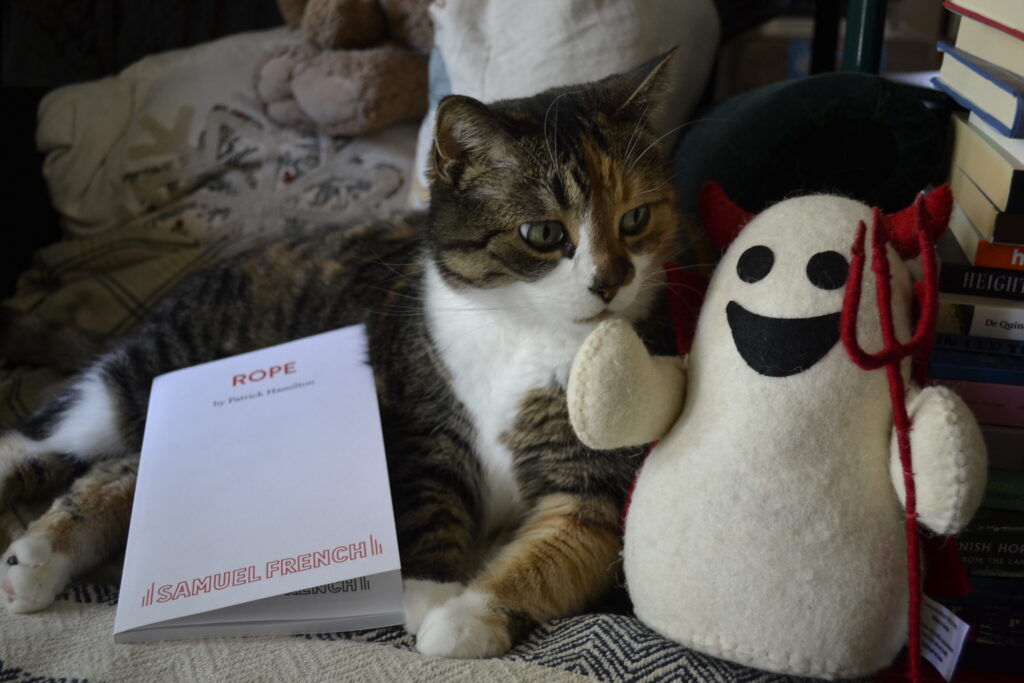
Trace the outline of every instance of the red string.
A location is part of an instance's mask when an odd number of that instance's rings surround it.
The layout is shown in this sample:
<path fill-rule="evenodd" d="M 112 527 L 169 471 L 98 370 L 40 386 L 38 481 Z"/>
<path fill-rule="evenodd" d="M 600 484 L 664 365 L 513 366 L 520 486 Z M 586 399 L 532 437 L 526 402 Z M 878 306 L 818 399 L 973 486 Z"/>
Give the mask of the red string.
<path fill-rule="evenodd" d="M 920 614 L 922 599 L 919 545 L 920 539 L 917 523 L 916 490 L 913 474 L 910 434 L 912 424 L 906 408 L 906 388 L 900 368 L 903 359 L 927 350 L 934 325 L 937 309 L 937 277 L 934 248 L 929 235 L 919 223 L 917 231 L 923 270 L 919 318 L 913 338 L 904 344 L 897 340 L 893 315 L 891 277 L 886 247 L 890 237 L 885 230 L 880 211 L 873 209 L 872 267 L 876 280 L 876 294 L 883 344 L 878 352 L 868 353 L 858 344 L 857 331 L 865 259 L 864 246 L 867 226 L 861 220 L 851 251 L 850 280 L 846 289 L 840 325 L 844 345 L 852 361 L 861 368 L 871 370 L 886 366 L 888 383 L 905 491 L 905 524 L 906 532 L 909 599 L 908 612 L 908 648 L 909 678 L 916 683 L 920 678 Z"/>

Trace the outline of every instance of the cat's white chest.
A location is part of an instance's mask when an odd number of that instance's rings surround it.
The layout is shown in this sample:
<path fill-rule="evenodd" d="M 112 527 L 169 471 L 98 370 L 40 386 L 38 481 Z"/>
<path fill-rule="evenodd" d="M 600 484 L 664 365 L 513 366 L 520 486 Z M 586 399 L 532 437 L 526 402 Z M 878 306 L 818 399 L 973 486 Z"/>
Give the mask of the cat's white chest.
<path fill-rule="evenodd" d="M 514 523 L 522 512 L 522 500 L 513 472 L 513 456 L 501 438 L 513 426 L 523 400 L 531 390 L 548 388 L 555 384 L 564 387 L 574 355 L 589 329 L 574 330 L 545 324 L 519 312 L 512 294 L 498 290 L 455 291 L 443 282 L 432 266 L 426 273 L 426 308 L 428 324 L 435 344 L 450 375 L 454 392 L 471 416 L 476 430 L 476 451 L 484 477 L 484 525 L 491 530 Z"/>

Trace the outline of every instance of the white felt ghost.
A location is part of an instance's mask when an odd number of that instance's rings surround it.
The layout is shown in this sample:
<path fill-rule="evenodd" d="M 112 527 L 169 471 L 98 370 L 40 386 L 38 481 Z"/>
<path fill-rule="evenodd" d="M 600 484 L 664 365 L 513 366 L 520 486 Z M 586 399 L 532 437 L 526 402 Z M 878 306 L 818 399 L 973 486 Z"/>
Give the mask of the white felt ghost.
<path fill-rule="evenodd" d="M 746 665 L 783 673 L 833 678 L 863 675 L 887 667 L 906 641 L 908 592 L 902 472 L 897 451 L 886 371 L 859 369 L 840 342 L 840 320 L 851 249 L 859 221 L 873 225 L 870 207 L 844 197 L 817 195 L 784 200 L 751 219 L 727 249 L 709 285 L 688 358 L 652 358 L 626 322 L 606 321 L 591 334 L 574 361 L 568 388 L 570 419 L 586 445 L 603 449 L 660 440 L 639 472 L 625 523 L 624 562 L 627 586 L 638 617 L 658 632 L 689 647 Z M 955 533 L 965 525 L 982 498 L 986 467 L 984 447 L 976 422 L 964 403 L 948 389 L 907 385 L 919 523 L 941 534 Z M 906 263 L 888 246 L 897 338 L 909 338 L 912 282 Z M 864 275 L 858 338 L 868 352 L 883 345 L 873 275 Z M 909 360 L 901 366 L 909 383 Z"/>

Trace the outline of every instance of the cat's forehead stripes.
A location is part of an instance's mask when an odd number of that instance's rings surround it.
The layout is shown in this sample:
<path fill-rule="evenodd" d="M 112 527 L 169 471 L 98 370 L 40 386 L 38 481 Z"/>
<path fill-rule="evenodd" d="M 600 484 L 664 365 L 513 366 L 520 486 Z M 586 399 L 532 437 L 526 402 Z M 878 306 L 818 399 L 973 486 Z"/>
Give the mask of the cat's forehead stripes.
<path fill-rule="evenodd" d="M 587 237 L 591 242 L 590 253 L 595 269 L 595 282 L 628 283 L 633 275 L 629 254 L 626 245 L 619 235 L 619 215 L 630 208 L 624 203 L 631 189 L 622 161 L 599 149 L 592 138 L 587 137 L 580 140 L 580 155 L 583 167 L 592 189 L 587 212 L 588 221 L 585 226 Z"/>

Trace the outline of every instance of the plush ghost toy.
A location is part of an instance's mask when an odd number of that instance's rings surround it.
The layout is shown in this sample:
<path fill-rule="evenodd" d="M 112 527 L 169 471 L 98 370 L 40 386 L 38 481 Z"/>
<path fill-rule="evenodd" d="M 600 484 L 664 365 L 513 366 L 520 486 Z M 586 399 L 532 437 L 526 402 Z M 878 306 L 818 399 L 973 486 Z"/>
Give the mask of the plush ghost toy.
<path fill-rule="evenodd" d="M 583 443 L 601 449 L 658 441 L 637 477 L 625 523 L 624 562 L 627 586 L 638 617 L 660 633 L 687 646 L 724 659 L 775 672 L 832 678 L 864 675 L 888 666 L 906 641 L 908 597 L 903 474 L 899 461 L 886 371 L 865 371 L 852 362 L 840 340 L 840 324 L 854 238 L 860 221 L 872 226 L 872 209 L 848 198 L 822 195 L 786 199 L 751 218 L 714 188 L 701 202 L 714 208 L 708 230 L 734 237 L 710 282 L 687 358 L 650 357 L 628 323 L 607 320 L 588 337 L 572 368 L 568 389 L 570 418 Z M 985 477 L 985 451 L 978 426 L 964 403 L 948 389 L 912 385 L 908 360 L 900 368 L 907 383 L 918 522 L 938 534 L 952 534 L 964 527 L 981 500 Z M 887 246 L 897 338 L 910 337 L 913 282 L 906 264 L 894 246 Z M 868 352 L 883 345 L 873 276 L 863 278 L 857 338 Z M 919 223 L 940 233 L 950 210 L 948 192 L 911 206 Z M 896 226 L 907 215 L 881 217 Z"/>

